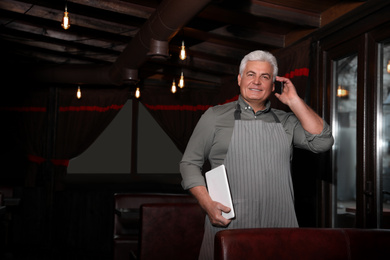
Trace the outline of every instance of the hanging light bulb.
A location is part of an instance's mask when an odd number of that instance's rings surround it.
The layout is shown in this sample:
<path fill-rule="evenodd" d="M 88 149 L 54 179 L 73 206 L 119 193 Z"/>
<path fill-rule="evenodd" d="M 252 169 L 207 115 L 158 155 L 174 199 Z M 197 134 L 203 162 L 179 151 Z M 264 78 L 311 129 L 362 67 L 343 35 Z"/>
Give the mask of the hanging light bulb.
<path fill-rule="evenodd" d="M 184 42 L 183 40 L 182 43 L 180 54 L 180 58 L 181 60 L 185 60 L 186 58 L 186 54 Z"/>
<path fill-rule="evenodd" d="M 62 19 L 62 23 L 61 25 L 65 30 L 69 29 L 70 25 L 70 20 L 68 16 L 67 8 L 67 4 L 65 4 L 65 8 L 64 15 Z"/>
<path fill-rule="evenodd" d="M 182 71 L 181 74 L 181 75 L 178 86 L 181 88 L 185 87 L 184 86 L 184 76 Z"/>
<path fill-rule="evenodd" d="M 135 94 L 136 99 L 137 98 L 139 98 L 141 94 L 140 91 L 140 90 L 137 86 Z"/>
<path fill-rule="evenodd" d="M 171 90 L 172 93 L 176 93 L 177 90 L 175 82 L 175 79 L 173 79 Z"/>
<path fill-rule="evenodd" d="M 77 91 L 76 97 L 77 95 L 77 99 L 81 99 L 81 90 L 79 85 Z"/>
<path fill-rule="evenodd" d="M 390 73 L 390 59 L 387 66 L 387 72 Z"/>

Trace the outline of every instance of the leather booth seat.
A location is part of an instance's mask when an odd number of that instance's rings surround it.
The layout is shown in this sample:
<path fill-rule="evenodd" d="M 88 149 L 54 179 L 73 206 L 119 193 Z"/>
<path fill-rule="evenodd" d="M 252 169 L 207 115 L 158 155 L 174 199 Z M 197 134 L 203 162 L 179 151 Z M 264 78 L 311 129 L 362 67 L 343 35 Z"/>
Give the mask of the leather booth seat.
<path fill-rule="evenodd" d="M 187 194 L 179 194 L 141 193 L 118 193 L 114 195 L 114 205 L 115 207 L 113 241 L 114 245 L 114 260 L 126 260 L 137 259 L 139 243 L 139 235 L 141 215 L 141 206 L 145 204 L 162 203 L 196 203 L 196 200 L 191 196 Z"/>
<path fill-rule="evenodd" d="M 231 260 L 254 259 L 260 260 L 267 259 L 290 260 L 310 260 L 314 259 L 319 260 L 331 260 L 340 259 L 359 260 L 390 259 L 390 230 L 366 229 L 347 229 L 295 228 L 261 228 L 257 229 L 246 229 L 224 230 L 217 233 L 215 239 L 215 260 Z"/>
<path fill-rule="evenodd" d="M 201 208 L 197 203 L 167 203 L 163 204 L 144 204 L 141 208 L 141 226 L 139 256 L 139 260 L 153 260 L 157 259 L 162 260 L 166 259 L 169 260 L 181 259 L 190 260 L 197 260 L 203 238 L 205 214 Z"/>

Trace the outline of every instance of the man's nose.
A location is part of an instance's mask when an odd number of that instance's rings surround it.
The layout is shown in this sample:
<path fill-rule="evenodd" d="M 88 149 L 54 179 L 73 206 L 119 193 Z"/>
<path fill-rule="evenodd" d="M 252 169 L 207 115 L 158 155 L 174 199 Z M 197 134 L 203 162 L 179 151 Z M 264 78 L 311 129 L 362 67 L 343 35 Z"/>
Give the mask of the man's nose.
<path fill-rule="evenodd" d="M 257 85 L 260 85 L 261 83 L 261 78 L 259 77 L 255 77 L 253 83 Z"/>

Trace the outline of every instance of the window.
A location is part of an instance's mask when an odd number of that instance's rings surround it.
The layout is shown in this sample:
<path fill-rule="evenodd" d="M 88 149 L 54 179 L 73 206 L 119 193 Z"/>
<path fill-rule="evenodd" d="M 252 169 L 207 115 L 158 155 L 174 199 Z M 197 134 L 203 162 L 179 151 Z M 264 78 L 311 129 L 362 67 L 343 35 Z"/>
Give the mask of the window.
<path fill-rule="evenodd" d="M 357 122 L 356 118 L 357 112 L 357 54 L 335 61 L 334 60 L 335 77 L 333 103 L 334 101 L 333 122 L 333 131 L 335 142 L 333 149 L 334 162 L 333 169 L 336 184 L 335 193 L 336 205 L 335 227 L 353 227 L 355 222 L 356 200 L 356 140 Z"/>

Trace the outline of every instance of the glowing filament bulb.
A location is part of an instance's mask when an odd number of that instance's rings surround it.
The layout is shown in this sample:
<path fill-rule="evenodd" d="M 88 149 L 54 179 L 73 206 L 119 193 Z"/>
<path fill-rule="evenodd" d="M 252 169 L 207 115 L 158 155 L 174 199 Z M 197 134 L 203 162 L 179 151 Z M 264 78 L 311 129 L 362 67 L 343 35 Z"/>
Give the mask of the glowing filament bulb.
<path fill-rule="evenodd" d="M 178 86 L 181 88 L 185 87 L 184 86 L 184 76 L 182 71 L 181 74 L 181 75 Z"/>
<path fill-rule="evenodd" d="M 186 54 L 184 42 L 183 40 L 182 43 L 180 54 L 180 58 L 181 60 L 185 60 L 186 58 Z"/>
<path fill-rule="evenodd" d="M 141 89 L 137 88 L 135 93 L 135 97 L 138 98 L 140 97 L 141 93 L 140 94 L 140 90 Z"/>
<path fill-rule="evenodd" d="M 61 23 L 62 27 L 66 30 L 69 29 L 70 25 L 70 20 L 68 16 L 67 7 L 68 6 L 65 6 L 65 10 L 64 15 L 62 19 L 62 25 Z"/>
<path fill-rule="evenodd" d="M 387 72 L 390 73 L 390 59 L 387 66 Z"/>
<path fill-rule="evenodd" d="M 80 99 L 81 97 L 81 91 L 80 86 L 78 86 L 77 93 L 77 99 Z"/>
<path fill-rule="evenodd" d="M 177 90 L 175 82 L 175 79 L 173 79 L 171 90 L 172 93 L 176 93 Z"/>

